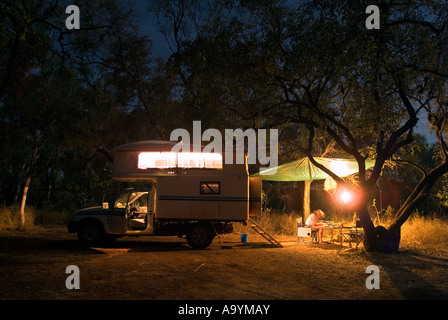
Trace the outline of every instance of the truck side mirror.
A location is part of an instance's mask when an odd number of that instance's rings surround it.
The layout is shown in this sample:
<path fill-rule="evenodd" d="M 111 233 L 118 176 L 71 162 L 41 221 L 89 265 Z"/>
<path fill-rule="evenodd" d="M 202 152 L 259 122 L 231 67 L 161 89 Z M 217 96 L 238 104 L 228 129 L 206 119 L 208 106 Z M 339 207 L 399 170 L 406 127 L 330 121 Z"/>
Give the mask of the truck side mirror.
<path fill-rule="evenodd" d="M 102 205 L 102 209 L 104 210 L 108 210 L 109 208 L 109 203 L 107 202 L 103 202 Z"/>

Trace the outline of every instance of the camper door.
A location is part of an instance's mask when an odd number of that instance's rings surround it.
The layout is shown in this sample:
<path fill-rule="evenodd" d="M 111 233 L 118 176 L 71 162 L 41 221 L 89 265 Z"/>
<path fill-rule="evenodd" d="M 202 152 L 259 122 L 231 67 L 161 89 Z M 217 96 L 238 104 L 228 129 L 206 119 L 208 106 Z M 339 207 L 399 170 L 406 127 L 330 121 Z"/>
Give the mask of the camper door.
<path fill-rule="evenodd" d="M 152 233 L 153 223 L 153 205 L 151 200 L 150 195 L 154 196 L 154 194 L 149 192 L 147 190 L 143 191 L 139 191 L 131 192 L 128 202 L 128 231 L 132 232 L 133 231 L 139 232 Z"/>
<path fill-rule="evenodd" d="M 108 227 L 110 232 L 116 234 L 131 234 L 140 233 L 151 234 L 153 230 L 154 211 L 155 207 L 154 203 L 155 189 L 154 187 L 151 191 L 145 190 L 127 190 L 124 192 L 117 198 L 107 216 L 108 220 Z"/>
<path fill-rule="evenodd" d="M 108 211 L 107 216 L 107 220 L 109 231 L 112 233 L 125 234 L 127 227 L 127 215 L 128 211 L 127 206 L 129 198 L 131 191 L 125 191 L 117 197 L 114 203 L 112 208 Z"/>

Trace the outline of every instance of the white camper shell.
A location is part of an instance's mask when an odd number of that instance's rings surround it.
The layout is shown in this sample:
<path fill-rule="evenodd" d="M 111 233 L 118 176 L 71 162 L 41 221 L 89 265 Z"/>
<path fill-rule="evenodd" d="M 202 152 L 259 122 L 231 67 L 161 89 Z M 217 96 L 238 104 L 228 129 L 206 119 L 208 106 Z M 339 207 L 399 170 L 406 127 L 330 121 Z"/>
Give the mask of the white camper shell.
<path fill-rule="evenodd" d="M 69 223 L 69 231 L 78 233 L 79 238 L 84 241 L 98 240 L 98 238 L 114 238 L 127 235 L 131 236 L 168 235 L 186 236 L 190 245 L 195 248 L 205 248 L 210 244 L 216 234 L 232 232 L 232 222 L 247 222 L 251 216 L 261 215 L 261 178 L 249 178 L 246 155 L 242 164 L 237 164 L 233 153 L 233 163 L 226 163 L 224 153 L 206 152 L 202 146 L 184 146 L 181 150 L 173 151 L 177 143 L 169 141 L 141 141 L 119 146 L 114 151 L 113 178 L 119 181 L 138 183 L 146 186 L 141 189 L 127 189 L 112 203 L 105 204 L 101 207 L 84 209 L 77 212 Z"/>

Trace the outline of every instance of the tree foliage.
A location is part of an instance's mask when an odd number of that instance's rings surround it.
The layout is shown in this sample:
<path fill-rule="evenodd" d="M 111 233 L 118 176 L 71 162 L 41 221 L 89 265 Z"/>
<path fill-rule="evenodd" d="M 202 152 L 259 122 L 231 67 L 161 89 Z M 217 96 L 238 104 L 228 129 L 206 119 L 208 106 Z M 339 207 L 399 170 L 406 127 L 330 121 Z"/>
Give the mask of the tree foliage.
<path fill-rule="evenodd" d="M 35 206 L 66 210 L 98 201 L 104 191 L 111 183 L 109 176 L 110 150 L 118 144 L 133 139 L 154 134 L 155 129 L 148 125 L 140 104 L 135 103 L 138 86 L 151 81 L 152 72 L 157 67 L 151 57 L 151 42 L 147 37 L 140 34 L 134 22 L 135 18 L 133 8 L 122 2 L 112 0 L 102 2 L 82 1 L 77 3 L 82 9 L 82 27 L 78 30 L 66 30 L 64 22 L 66 17 L 64 4 L 58 1 L 3 1 L 0 5 L 1 21 L 0 25 L 2 54 L 0 59 L 0 98 L 1 132 L 4 143 L 1 153 L 1 200 L 4 206 L 22 202 L 22 208 L 26 202 L 28 186 L 31 203 Z M 148 91 L 141 90 L 143 95 L 150 96 Z M 123 124 L 123 119 L 127 119 L 129 125 Z"/>

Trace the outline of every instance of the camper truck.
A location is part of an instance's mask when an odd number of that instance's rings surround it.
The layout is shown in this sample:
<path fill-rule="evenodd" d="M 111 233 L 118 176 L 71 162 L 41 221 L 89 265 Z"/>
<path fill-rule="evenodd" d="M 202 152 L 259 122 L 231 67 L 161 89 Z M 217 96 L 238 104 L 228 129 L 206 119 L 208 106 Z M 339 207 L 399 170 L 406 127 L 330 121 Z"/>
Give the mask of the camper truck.
<path fill-rule="evenodd" d="M 113 177 L 115 180 L 134 183 L 144 187 L 124 189 L 113 201 L 98 207 L 87 208 L 75 212 L 68 224 L 69 232 L 78 234 L 78 239 L 87 244 L 107 239 L 111 240 L 124 236 L 185 236 L 190 246 L 196 249 L 207 248 L 216 235 L 233 232 L 232 222 L 245 223 L 253 216 L 261 214 L 261 179 L 249 177 L 246 159 L 242 164 L 224 162 L 224 153 L 204 152 L 203 147 L 189 149 L 183 148 L 177 152 L 172 151 L 176 143 L 169 141 L 141 141 L 120 146 L 114 149 Z"/>

